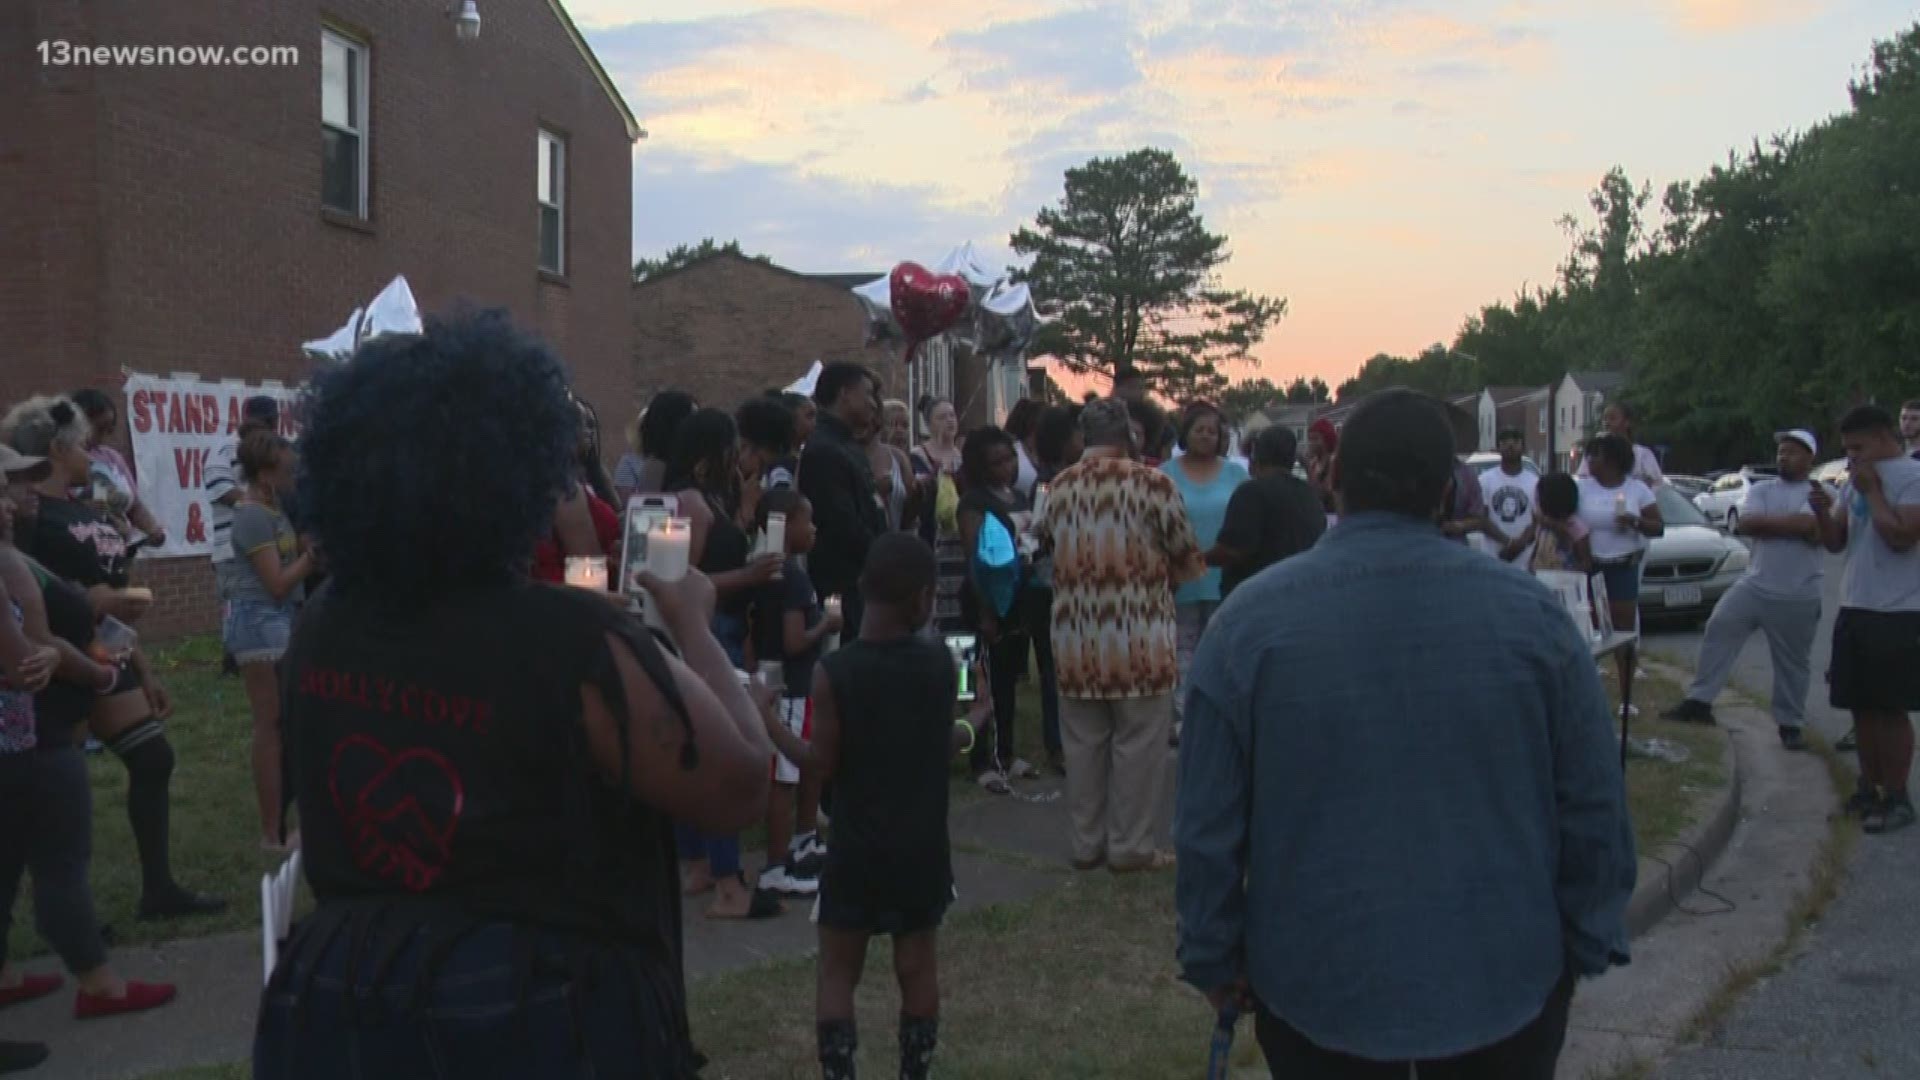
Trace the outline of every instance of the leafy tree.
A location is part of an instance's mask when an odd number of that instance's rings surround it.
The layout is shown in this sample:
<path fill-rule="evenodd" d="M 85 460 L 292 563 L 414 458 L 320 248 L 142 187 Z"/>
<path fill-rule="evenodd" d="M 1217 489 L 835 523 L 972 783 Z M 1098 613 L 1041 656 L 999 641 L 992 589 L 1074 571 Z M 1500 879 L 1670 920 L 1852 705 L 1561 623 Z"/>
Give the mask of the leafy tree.
<path fill-rule="evenodd" d="M 772 260 L 764 255 L 746 256 L 736 239 L 717 244 L 712 237 L 703 238 L 697 245 L 679 244 L 656 259 L 639 259 L 634 266 L 634 281 L 639 282 L 684 267 L 718 254 L 731 254 L 749 258 L 770 265 Z"/>
<path fill-rule="evenodd" d="M 1031 284 L 1045 322 L 1035 339 L 1034 353 L 1054 356 L 1073 368 L 1115 375 L 1142 373 L 1150 388 L 1175 399 L 1222 395 L 1228 385 L 1218 366 L 1251 360 L 1251 350 L 1286 312 L 1286 300 L 1221 288 L 1217 271 L 1230 259 L 1226 236 L 1208 232 L 1196 206 L 1198 188 L 1170 152 L 1144 148 L 1115 158 L 1097 158 L 1066 172 L 1062 199 L 1038 213 L 1033 228 L 1021 227 L 1009 240 L 1013 251 L 1033 261 L 1015 277 Z"/>
<path fill-rule="evenodd" d="M 1261 377 L 1242 381 L 1229 387 L 1220 395 L 1219 402 L 1221 409 L 1233 421 L 1241 421 L 1268 407 L 1286 400 L 1286 393 L 1267 378 Z"/>
<path fill-rule="evenodd" d="M 1325 381 L 1316 376 L 1310 380 L 1304 377 L 1298 377 L 1287 387 L 1285 397 L 1287 402 L 1293 404 L 1310 404 L 1331 402 L 1332 393 Z"/>

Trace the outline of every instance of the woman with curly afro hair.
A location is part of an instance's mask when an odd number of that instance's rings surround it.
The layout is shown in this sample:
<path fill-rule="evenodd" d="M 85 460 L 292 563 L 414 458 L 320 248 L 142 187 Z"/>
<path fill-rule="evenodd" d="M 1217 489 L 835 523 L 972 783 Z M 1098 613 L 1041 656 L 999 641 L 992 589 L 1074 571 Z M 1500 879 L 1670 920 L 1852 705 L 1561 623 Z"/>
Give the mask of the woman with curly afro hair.
<path fill-rule="evenodd" d="M 315 379 L 302 446 L 299 492 L 332 575 L 298 620 L 285 659 L 284 755 L 301 822 L 306 877 L 319 906 L 293 936 L 265 990 L 254 1044 L 256 1077 L 342 1077 L 367 1068 L 386 1076 L 693 1077 L 698 1065 L 687 1024 L 672 820 L 733 832 L 764 816 L 771 749 L 758 712 L 710 631 L 714 587 L 698 570 L 673 583 L 642 579 L 681 654 L 675 658 L 605 594 L 530 580 L 533 545 L 550 530 L 557 499 L 576 483 L 579 415 L 556 359 L 497 312 L 430 322 L 423 334 L 382 337 Z"/>

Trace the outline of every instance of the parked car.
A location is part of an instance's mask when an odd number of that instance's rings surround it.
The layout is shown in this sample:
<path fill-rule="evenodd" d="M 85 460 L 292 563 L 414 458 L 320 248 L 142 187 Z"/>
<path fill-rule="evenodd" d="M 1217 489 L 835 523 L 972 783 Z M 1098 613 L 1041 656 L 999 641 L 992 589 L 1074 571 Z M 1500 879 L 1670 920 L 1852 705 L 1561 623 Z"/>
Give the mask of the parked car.
<path fill-rule="evenodd" d="M 1704 619 L 1732 586 L 1745 574 L 1751 558 L 1747 546 L 1717 530 L 1697 507 L 1669 484 L 1656 491 L 1656 499 L 1666 527 L 1664 535 L 1651 541 L 1644 566 L 1639 605 L 1643 618 L 1683 616 L 1692 619 Z"/>
<path fill-rule="evenodd" d="M 1843 486 L 1850 480 L 1850 466 L 1848 460 L 1843 457 L 1822 464 L 1815 468 L 1811 475 L 1812 479 L 1835 488 Z"/>
<path fill-rule="evenodd" d="M 1709 491 L 1713 484 L 1712 480 L 1704 477 L 1680 474 L 1666 474 L 1665 481 L 1690 500 Z"/>
<path fill-rule="evenodd" d="M 1719 477 L 1708 491 L 1693 498 L 1693 504 L 1713 525 L 1732 532 L 1738 520 L 1738 511 L 1753 483 L 1761 479 L 1778 477 L 1778 468 L 1766 466 L 1747 466 Z"/>

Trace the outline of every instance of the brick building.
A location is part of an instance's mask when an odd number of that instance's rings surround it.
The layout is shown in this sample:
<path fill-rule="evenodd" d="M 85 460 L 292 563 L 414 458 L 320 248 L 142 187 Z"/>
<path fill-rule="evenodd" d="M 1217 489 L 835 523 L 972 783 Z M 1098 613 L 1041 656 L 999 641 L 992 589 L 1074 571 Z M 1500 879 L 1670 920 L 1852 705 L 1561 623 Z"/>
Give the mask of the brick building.
<path fill-rule="evenodd" d="M 0 5 L 0 345 L 0 402 L 36 391 L 91 385 L 118 391 L 121 370 L 300 383 L 308 370 L 299 343 L 329 333 L 396 274 L 405 274 L 427 313 L 462 302 L 503 307 L 545 336 L 569 362 L 582 395 L 613 415 L 633 402 L 629 308 L 632 146 L 644 134 L 557 0 L 479 0 L 482 33 L 469 39 L 441 0 L 196 0 L 192 3 L 137 3 L 126 0 L 8 0 Z M 142 631 L 157 635 L 213 626 L 213 589 L 205 558 L 142 562 L 142 572 L 163 597 Z M 92 50 L 123 46 L 247 48 L 253 66 L 116 62 Z"/>
<path fill-rule="evenodd" d="M 908 381 L 899 341 L 868 342 L 864 310 L 849 289 L 881 277 L 881 273 L 805 274 L 725 251 L 635 284 L 632 291 L 633 359 L 640 404 L 663 388 L 691 391 L 701 403 L 730 410 L 745 398 L 795 381 L 817 360 L 828 363 L 847 360 L 866 364 L 879 374 L 888 397 L 908 399 Z M 988 364 L 966 348 L 944 338 L 925 344 L 916 363 L 915 394 L 933 393 L 952 398 L 961 410 L 963 428 L 996 422 L 1010 400 L 1024 392 L 1025 365 L 1015 370 L 1015 387 L 994 392 L 988 388 Z"/>

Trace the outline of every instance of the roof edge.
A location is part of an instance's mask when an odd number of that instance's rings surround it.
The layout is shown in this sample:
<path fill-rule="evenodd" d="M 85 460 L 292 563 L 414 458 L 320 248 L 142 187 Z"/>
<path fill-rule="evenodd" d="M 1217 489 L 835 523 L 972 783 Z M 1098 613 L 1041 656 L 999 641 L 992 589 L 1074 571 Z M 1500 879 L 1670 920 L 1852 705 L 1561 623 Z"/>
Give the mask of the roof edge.
<path fill-rule="evenodd" d="M 620 92 L 560 0 L 547 0 L 548 4 L 606 94 L 621 115 L 630 143 L 647 139 L 648 134 L 641 126 Z"/>

